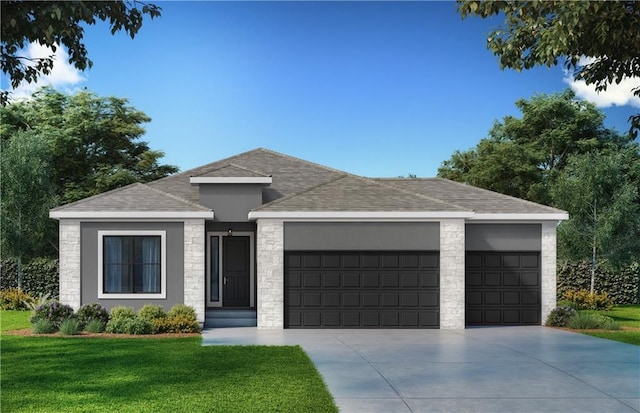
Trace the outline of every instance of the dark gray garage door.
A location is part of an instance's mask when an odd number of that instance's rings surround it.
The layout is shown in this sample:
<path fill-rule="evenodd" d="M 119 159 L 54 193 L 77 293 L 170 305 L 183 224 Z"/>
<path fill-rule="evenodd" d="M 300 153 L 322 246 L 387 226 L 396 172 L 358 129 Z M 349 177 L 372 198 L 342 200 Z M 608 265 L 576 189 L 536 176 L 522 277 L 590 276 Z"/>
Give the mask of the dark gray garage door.
<path fill-rule="evenodd" d="M 439 254 L 434 252 L 285 252 L 285 325 L 290 328 L 439 328 Z"/>
<path fill-rule="evenodd" d="M 510 324 L 530 324 L 537 325 L 541 324 L 540 315 L 541 302 L 540 293 L 540 258 L 538 252 L 466 252 L 466 324 L 471 325 Z"/>

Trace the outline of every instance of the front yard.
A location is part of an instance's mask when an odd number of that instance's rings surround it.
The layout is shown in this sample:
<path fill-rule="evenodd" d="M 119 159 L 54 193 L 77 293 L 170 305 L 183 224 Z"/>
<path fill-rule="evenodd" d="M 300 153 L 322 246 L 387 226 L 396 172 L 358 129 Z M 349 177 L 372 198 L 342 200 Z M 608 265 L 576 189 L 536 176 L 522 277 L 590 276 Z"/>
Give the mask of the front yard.
<path fill-rule="evenodd" d="M 65 337 L 26 337 L 1 334 L 1 401 L 2 411 L 23 412 L 54 411 L 75 412 L 158 412 L 163 411 L 212 412 L 336 412 L 337 408 L 316 369 L 300 347 L 250 346 L 221 346 L 201 347 L 201 337 L 176 338 L 128 339 Z M 29 312 L 13 311 L 0 311 L 2 331 L 29 327 Z"/>
<path fill-rule="evenodd" d="M 622 330 L 602 331 L 579 331 L 579 332 L 593 336 L 599 337 L 631 344 L 640 345 L 640 305 L 616 306 L 607 311 L 599 311 L 589 310 L 588 312 L 596 313 L 610 317 L 616 321 L 622 326 Z"/>

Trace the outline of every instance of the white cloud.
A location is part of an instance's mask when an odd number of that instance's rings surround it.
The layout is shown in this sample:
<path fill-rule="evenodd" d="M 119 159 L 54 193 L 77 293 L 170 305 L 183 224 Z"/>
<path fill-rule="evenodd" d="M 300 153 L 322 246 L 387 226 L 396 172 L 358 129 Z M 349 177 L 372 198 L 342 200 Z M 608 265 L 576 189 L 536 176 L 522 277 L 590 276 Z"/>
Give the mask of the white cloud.
<path fill-rule="evenodd" d="M 587 85 L 584 80 L 575 80 L 571 73 L 565 72 L 564 82 L 568 84 L 575 93 L 578 98 L 594 103 L 597 107 L 604 108 L 612 106 L 623 106 L 627 105 L 636 107 L 640 107 L 640 97 L 634 96 L 632 90 L 640 86 L 640 77 L 626 77 L 619 83 L 613 83 L 608 85 L 606 91 L 597 92 L 594 85 Z M 582 57 L 578 65 L 584 66 L 594 62 L 597 59 L 589 57 Z"/>
<path fill-rule="evenodd" d="M 68 63 L 68 53 L 61 47 L 57 47 L 55 53 L 49 48 L 36 43 L 31 43 L 23 52 L 26 57 L 33 58 L 40 58 L 54 55 L 54 64 L 50 74 L 39 76 L 36 82 L 28 83 L 24 81 L 16 88 L 11 91 L 11 99 L 15 100 L 29 98 L 35 91 L 44 86 L 50 86 L 58 90 L 65 92 L 74 92 L 74 86 L 86 80 L 75 67 Z"/>

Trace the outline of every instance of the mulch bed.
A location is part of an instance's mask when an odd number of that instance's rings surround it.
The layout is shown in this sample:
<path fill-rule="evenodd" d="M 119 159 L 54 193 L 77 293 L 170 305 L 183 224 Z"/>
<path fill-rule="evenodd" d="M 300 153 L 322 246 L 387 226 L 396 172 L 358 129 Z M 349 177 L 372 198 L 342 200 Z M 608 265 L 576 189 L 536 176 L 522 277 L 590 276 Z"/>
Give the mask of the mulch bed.
<path fill-rule="evenodd" d="M 34 337 L 77 338 L 106 338 L 110 339 L 125 338 L 174 338 L 195 337 L 200 336 L 200 333 L 165 333 L 157 334 L 137 335 L 123 334 L 101 333 L 92 333 L 82 332 L 77 335 L 63 335 L 58 332 L 49 334 L 35 334 L 28 328 L 24 329 L 5 331 L 1 333 L 4 335 L 25 336 Z"/>

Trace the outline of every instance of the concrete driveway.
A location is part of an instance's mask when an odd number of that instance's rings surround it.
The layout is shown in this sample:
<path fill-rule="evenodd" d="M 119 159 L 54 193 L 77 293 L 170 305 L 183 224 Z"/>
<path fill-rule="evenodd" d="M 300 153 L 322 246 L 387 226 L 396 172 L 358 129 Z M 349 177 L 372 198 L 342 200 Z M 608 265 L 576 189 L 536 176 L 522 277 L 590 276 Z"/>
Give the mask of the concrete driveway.
<path fill-rule="evenodd" d="M 203 345 L 301 345 L 322 375 L 341 412 L 373 413 L 412 412 L 640 412 L 640 347 L 539 326 L 477 328 L 462 330 L 260 330 L 254 328 L 211 329 L 203 331 Z"/>

